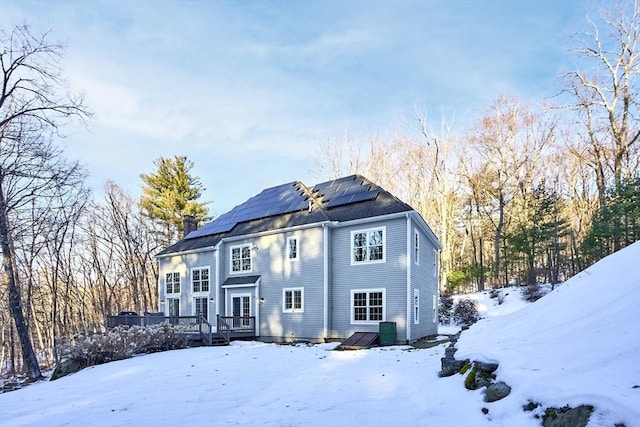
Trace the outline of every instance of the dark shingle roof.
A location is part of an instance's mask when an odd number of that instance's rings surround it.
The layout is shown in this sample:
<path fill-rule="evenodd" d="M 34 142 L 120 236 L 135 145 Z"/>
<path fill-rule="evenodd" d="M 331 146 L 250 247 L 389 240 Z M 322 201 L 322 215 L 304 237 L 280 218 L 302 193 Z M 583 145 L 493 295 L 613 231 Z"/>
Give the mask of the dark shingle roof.
<path fill-rule="evenodd" d="M 352 175 L 347 177 L 321 183 L 309 188 L 300 182 L 289 183 L 267 189 L 213 221 L 204 225 L 201 229 L 191 233 L 185 238 L 161 251 L 158 256 L 215 246 L 222 238 L 245 235 L 326 221 L 334 221 L 341 222 L 414 210 L 409 206 L 382 188 L 360 175 Z M 269 202 L 275 206 L 268 206 Z"/>

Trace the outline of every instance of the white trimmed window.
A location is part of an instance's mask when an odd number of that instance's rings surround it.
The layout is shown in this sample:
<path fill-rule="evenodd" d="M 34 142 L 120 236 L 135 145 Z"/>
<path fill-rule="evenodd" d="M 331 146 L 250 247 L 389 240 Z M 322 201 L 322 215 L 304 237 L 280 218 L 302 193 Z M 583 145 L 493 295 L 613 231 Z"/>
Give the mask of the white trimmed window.
<path fill-rule="evenodd" d="M 355 231 L 351 232 L 351 264 L 372 263 L 376 263 L 385 262 L 385 233 L 386 229 L 383 227 L 381 228 Z"/>
<path fill-rule="evenodd" d="M 298 239 L 296 238 L 290 237 L 288 238 L 287 239 L 287 259 L 292 260 L 296 260 L 299 258 L 298 245 Z"/>
<path fill-rule="evenodd" d="M 251 272 L 252 270 L 251 245 L 245 245 L 234 246 L 230 248 L 231 254 L 231 271 L 235 273 L 238 272 Z"/>
<path fill-rule="evenodd" d="M 283 313 L 294 313 L 304 312 L 304 288 L 283 288 Z"/>
<path fill-rule="evenodd" d="M 438 252 L 435 248 L 433 251 L 432 259 L 433 265 L 433 276 L 436 277 L 438 276 Z"/>
<path fill-rule="evenodd" d="M 166 273 L 165 278 L 165 288 L 166 294 L 180 293 L 180 272 L 172 272 L 170 273 Z"/>
<path fill-rule="evenodd" d="M 373 323 L 377 323 L 386 319 L 386 289 L 368 289 L 366 290 L 351 290 L 351 324 Z"/>
<path fill-rule="evenodd" d="M 209 267 L 202 268 L 196 268 L 192 269 L 192 288 L 194 293 L 205 292 L 209 292 Z"/>
<path fill-rule="evenodd" d="M 419 311 L 420 306 L 419 295 L 419 291 L 418 289 L 414 289 L 414 299 L 413 303 L 414 315 L 414 324 L 419 324 L 420 322 L 419 315 L 420 309 Z"/>
<path fill-rule="evenodd" d="M 415 230 L 414 233 L 414 263 L 419 266 L 419 258 L 420 260 L 419 251 L 419 234 L 417 230 Z"/>
<path fill-rule="evenodd" d="M 435 324 L 437 321 L 437 299 L 436 295 L 433 295 L 432 298 L 432 311 L 433 317 L 432 319 Z"/>
<path fill-rule="evenodd" d="M 202 316 L 204 319 L 208 320 L 208 299 L 205 297 L 197 297 L 199 298 L 194 298 L 194 315 L 197 316 Z"/>

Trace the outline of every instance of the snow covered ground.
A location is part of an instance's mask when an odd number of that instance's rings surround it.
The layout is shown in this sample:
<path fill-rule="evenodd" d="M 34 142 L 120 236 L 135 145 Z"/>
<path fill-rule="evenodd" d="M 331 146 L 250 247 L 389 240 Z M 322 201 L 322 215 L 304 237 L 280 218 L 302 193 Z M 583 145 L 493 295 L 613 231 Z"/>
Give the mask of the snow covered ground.
<path fill-rule="evenodd" d="M 498 379 L 508 382 L 513 392 L 500 402 L 484 403 L 482 391 L 466 391 L 461 374 L 439 379 L 440 361 L 446 345 L 418 350 L 403 345 L 360 351 L 332 351 L 336 344 L 283 346 L 251 342 L 235 342 L 229 347 L 198 348 L 146 355 L 90 368 L 53 382 L 41 382 L 0 396 L 0 424 L 4 426 L 179 426 L 183 425 L 350 426 L 358 425 L 376 426 L 415 425 L 470 427 L 495 426 L 524 427 L 541 425 L 541 421 L 521 408 L 530 400 L 553 406 L 592 404 L 598 409 L 589 426 L 610 426 L 622 422 L 628 427 L 640 427 L 640 243 L 636 243 L 586 270 L 534 304 L 523 304 L 516 289 L 505 289 L 505 302 L 499 305 L 485 294 L 475 295 L 486 318 L 462 333 L 456 357 L 499 362 Z"/>

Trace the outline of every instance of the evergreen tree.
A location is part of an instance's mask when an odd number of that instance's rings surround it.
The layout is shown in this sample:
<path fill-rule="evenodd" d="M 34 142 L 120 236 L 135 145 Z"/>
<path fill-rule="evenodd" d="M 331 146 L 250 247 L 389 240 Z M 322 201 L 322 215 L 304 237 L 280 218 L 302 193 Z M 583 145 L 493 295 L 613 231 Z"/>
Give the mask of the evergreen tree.
<path fill-rule="evenodd" d="M 640 175 L 633 179 L 623 180 L 619 188 L 608 191 L 605 200 L 605 205 L 594 215 L 589 233 L 582 246 L 583 256 L 590 262 L 594 262 L 618 250 L 631 244 L 640 239 Z"/>
<path fill-rule="evenodd" d="M 194 164 L 184 156 L 176 156 L 172 159 L 161 157 L 153 162 L 158 169 L 153 173 L 139 175 L 143 181 L 140 203 L 143 214 L 158 223 L 162 228 L 164 239 L 167 244 L 173 243 L 181 237 L 183 230 L 183 218 L 188 215 L 193 216 L 198 223 L 202 222 L 208 215 L 207 203 L 198 201 L 204 188 L 199 178 L 189 174 Z"/>
<path fill-rule="evenodd" d="M 523 256 L 526 262 L 526 285 L 536 285 L 538 271 L 544 271 L 546 278 L 553 283 L 558 282 L 558 268 L 560 255 L 567 245 L 560 243 L 567 234 L 568 225 L 560 217 L 558 207 L 560 201 L 556 193 L 547 189 L 544 181 L 525 198 L 526 206 L 514 233 L 507 238 L 512 251 Z"/>

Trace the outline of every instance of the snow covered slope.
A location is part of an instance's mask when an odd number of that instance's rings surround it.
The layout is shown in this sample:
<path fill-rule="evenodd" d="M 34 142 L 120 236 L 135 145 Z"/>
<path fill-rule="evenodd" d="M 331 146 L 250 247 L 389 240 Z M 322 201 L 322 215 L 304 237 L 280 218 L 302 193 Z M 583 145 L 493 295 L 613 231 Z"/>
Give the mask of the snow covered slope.
<path fill-rule="evenodd" d="M 555 406 L 589 404 L 596 406 L 598 412 L 592 419 L 592 425 L 612 425 L 617 422 L 624 422 L 627 426 L 640 425 L 640 241 L 604 259 L 572 278 L 540 300 L 511 314 L 483 319 L 461 335 L 456 358 L 499 362 L 498 378 L 513 386 L 512 394 L 507 400 L 532 401 Z"/>

